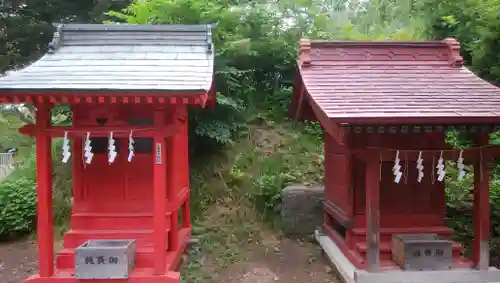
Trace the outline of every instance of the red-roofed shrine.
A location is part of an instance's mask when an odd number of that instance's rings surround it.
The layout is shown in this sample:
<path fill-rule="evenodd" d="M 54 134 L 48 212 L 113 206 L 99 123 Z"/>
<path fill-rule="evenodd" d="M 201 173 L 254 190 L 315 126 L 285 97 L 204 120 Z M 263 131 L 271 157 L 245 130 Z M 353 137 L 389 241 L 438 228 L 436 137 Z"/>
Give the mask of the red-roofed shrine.
<path fill-rule="evenodd" d="M 211 39 L 211 25 L 140 25 L 118 24 L 65 24 L 58 27 L 48 53 L 29 66 L 9 73 L 0 79 L 0 102 L 9 104 L 32 103 L 36 108 L 36 122 L 21 129 L 21 133 L 36 137 L 37 225 L 39 273 L 27 279 L 28 283 L 73 283 L 82 281 L 90 283 L 115 282 L 146 283 L 180 283 L 179 265 L 191 234 L 188 147 L 188 107 L 204 107 L 215 102 L 215 92 L 213 82 L 214 51 Z M 64 247 L 54 255 L 53 215 L 52 210 L 53 181 L 52 164 L 54 156 L 52 142 L 54 137 L 63 138 L 62 163 L 72 161 L 74 203 L 72 208 L 70 229 L 64 234 Z M 51 110 L 57 104 L 68 104 L 71 110 L 71 126 L 53 125 Z"/>
<path fill-rule="evenodd" d="M 317 232 L 317 238 L 346 281 L 367 283 L 416 282 L 455 283 L 500 281 L 500 271 L 489 266 L 489 236 L 490 224 L 489 191 L 492 161 L 500 155 L 500 148 L 489 145 L 489 133 L 500 130 L 500 89 L 478 77 L 464 66 L 459 53 L 459 43 L 453 39 L 424 42 L 367 42 L 345 41 L 311 41 L 303 38 L 300 43 L 300 57 L 298 61 L 290 114 L 294 119 L 319 121 L 324 131 L 325 151 L 325 188 L 323 233 Z M 474 257 L 470 260 L 462 256 L 462 245 L 452 240 L 454 231 L 445 225 L 445 178 L 458 178 L 446 175 L 445 166 L 457 167 L 459 179 L 474 173 Z M 438 249 L 413 250 L 409 257 L 408 249 L 404 251 L 404 265 L 400 247 L 394 245 L 395 239 L 411 237 L 419 239 L 436 235 L 434 244 L 449 243 L 449 259 Z M 445 134 L 449 129 L 469 133 L 475 142 L 474 147 L 461 150 L 449 148 L 445 141 Z M 466 172 L 465 165 L 473 164 L 474 172 Z M 443 268 L 448 259 L 450 268 Z"/>

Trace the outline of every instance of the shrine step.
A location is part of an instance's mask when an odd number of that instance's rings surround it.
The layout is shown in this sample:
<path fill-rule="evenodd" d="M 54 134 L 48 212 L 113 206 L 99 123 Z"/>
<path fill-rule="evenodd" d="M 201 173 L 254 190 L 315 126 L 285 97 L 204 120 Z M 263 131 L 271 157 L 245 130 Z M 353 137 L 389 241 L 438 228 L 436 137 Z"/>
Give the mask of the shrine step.
<path fill-rule="evenodd" d="M 86 241 L 91 239 L 96 240 L 121 239 L 135 239 L 138 248 L 143 247 L 148 247 L 152 246 L 153 230 L 149 229 L 139 229 L 135 230 L 71 230 L 64 234 L 64 248 L 75 248 L 86 242 Z M 168 228 L 165 232 L 166 236 L 169 231 Z"/>
<path fill-rule="evenodd" d="M 392 258 L 392 247 L 390 242 L 384 242 L 380 243 L 380 259 L 383 260 L 391 260 Z M 461 257 L 461 252 L 463 248 L 461 244 L 454 242 L 453 241 L 452 248 L 452 257 L 457 258 Z M 355 244 L 356 248 L 356 251 L 364 258 L 365 258 L 367 247 L 365 242 L 359 242 Z"/>
<path fill-rule="evenodd" d="M 117 280 L 95 279 L 88 279 L 83 282 L 90 283 L 120 282 L 135 283 L 181 283 L 180 273 L 176 271 L 168 271 L 164 274 L 160 275 L 155 275 L 153 269 L 154 268 L 134 268 L 131 273 L 129 278 L 125 280 Z M 68 268 L 66 269 L 57 269 L 53 277 L 47 278 L 42 278 L 37 274 L 30 277 L 24 283 L 45 283 L 49 282 L 72 283 L 79 283 L 83 280 L 78 280 L 75 276 L 75 272 L 74 268 Z"/>
<path fill-rule="evenodd" d="M 150 229 L 154 226 L 153 221 L 153 213 L 102 213 L 82 212 L 72 213 L 71 220 L 71 228 L 77 230 L 120 230 L 127 229 L 131 230 L 136 229 Z M 170 225 L 170 220 L 171 212 L 166 213 L 167 225 Z"/>
<path fill-rule="evenodd" d="M 186 246 L 191 233 L 190 228 L 184 228 L 179 230 L 178 247 L 180 249 L 172 251 L 167 251 L 168 242 L 165 250 L 166 260 L 167 264 L 171 270 L 177 270 L 179 262 L 181 258 L 181 254 L 185 251 Z M 136 250 L 136 268 L 146 268 L 154 266 L 154 247 L 138 247 Z M 56 265 L 57 269 L 67 269 L 74 268 L 75 264 L 75 252 L 73 248 L 64 248 L 57 253 L 56 258 Z"/>
<path fill-rule="evenodd" d="M 453 229 L 442 226 L 437 227 L 422 227 L 400 228 L 380 228 L 380 236 L 381 242 L 392 242 L 392 234 L 436 234 L 443 237 L 447 239 L 451 239 L 453 234 Z M 353 228 L 352 230 L 353 242 L 362 242 L 366 240 L 366 229 L 362 228 Z"/>

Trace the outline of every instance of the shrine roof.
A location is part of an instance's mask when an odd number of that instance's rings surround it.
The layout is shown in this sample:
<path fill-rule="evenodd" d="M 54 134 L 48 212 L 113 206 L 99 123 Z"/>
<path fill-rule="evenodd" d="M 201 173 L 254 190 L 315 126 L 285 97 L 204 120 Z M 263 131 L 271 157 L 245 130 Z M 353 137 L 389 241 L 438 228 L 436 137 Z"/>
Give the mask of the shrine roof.
<path fill-rule="evenodd" d="M 65 24 L 59 25 L 46 55 L 32 64 L 20 70 L 8 72 L 5 76 L 0 78 L 0 92 L 13 91 L 25 91 L 29 92 L 46 91 L 104 91 L 109 90 L 128 91 L 173 91 L 177 92 L 194 91 L 207 91 L 211 88 L 214 68 L 214 52 L 211 37 L 211 25 L 142 25 L 120 24 Z"/>
<path fill-rule="evenodd" d="M 301 40 L 300 57 L 298 64 L 301 79 L 308 101 L 325 116 L 338 123 L 358 124 L 419 123 L 427 123 L 433 119 L 438 123 L 448 123 L 474 121 L 485 122 L 496 120 L 500 117 L 500 89 L 480 78 L 463 66 L 463 60 L 459 54 L 459 43 L 452 38 L 441 41 L 417 42 L 372 42 L 338 41 L 317 41 Z M 294 93 L 295 98 L 300 97 Z"/>

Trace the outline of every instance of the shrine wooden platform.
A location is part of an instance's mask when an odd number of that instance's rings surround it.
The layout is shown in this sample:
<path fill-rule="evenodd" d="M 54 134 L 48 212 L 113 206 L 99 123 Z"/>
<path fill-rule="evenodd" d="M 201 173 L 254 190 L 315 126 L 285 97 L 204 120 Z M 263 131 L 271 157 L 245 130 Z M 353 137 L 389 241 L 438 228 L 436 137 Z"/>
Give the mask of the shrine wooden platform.
<path fill-rule="evenodd" d="M 404 271 L 399 268 L 396 263 L 391 260 L 380 260 L 381 267 L 379 272 L 369 272 L 364 269 L 355 267 L 355 266 L 340 249 L 338 245 L 328 236 L 317 230 L 314 235 L 315 240 L 318 242 L 331 263 L 337 270 L 339 274 L 346 283 L 444 283 L 477 283 L 481 282 L 488 283 L 500 283 L 500 270 L 494 267 L 484 270 L 480 270 L 472 267 L 472 262 L 466 262 L 455 259 L 453 269 L 449 270 L 421 271 Z"/>

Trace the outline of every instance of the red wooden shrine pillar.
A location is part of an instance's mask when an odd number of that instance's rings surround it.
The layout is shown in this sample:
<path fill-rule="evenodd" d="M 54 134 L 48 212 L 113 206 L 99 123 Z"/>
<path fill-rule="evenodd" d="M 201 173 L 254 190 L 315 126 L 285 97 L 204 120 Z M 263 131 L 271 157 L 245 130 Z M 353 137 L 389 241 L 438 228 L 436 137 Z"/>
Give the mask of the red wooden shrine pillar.
<path fill-rule="evenodd" d="M 370 272 L 378 272 L 380 269 L 380 173 L 380 158 L 377 153 L 368 152 L 364 162 L 366 167 L 365 174 L 366 200 L 367 233 L 366 236 L 366 243 L 367 249 L 366 256 L 367 270 Z"/>
<path fill-rule="evenodd" d="M 482 157 L 474 164 L 474 255 L 473 259 L 476 267 L 481 270 L 487 270 L 489 267 L 489 241 L 490 219 L 489 189 L 491 177 L 491 156 L 486 156 L 481 152 Z M 480 133 L 475 136 L 476 146 L 488 145 L 489 141 L 488 133 Z"/>
<path fill-rule="evenodd" d="M 50 135 L 36 134 L 36 168 L 37 190 L 37 231 L 39 250 L 38 256 L 40 277 L 51 277 L 54 273 L 53 226 L 52 203 L 52 147 Z M 45 129 L 51 126 L 51 106 L 46 104 L 36 104 L 36 126 L 41 129 Z"/>
<path fill-rule="evenodd" d="M 169 198 L 171 205 L 172 221 L 169 244 L 169 248 L 173 251 L 179 249 L 179 213 L 181 214 L 182 220 L 182 228 L 191 228 L 191 217 L 189 207 L 189 159 L 188 144 L 187 111 L 186 105 L 182 104 L 176 107 L 176 115 L 171 123 L 177 127 L 177 132 L 173 136 L 169 138 L 169 150 L 172 154 L 168 155 L 169 165 L 169 191 L 170 195 Z M 180 196 L 185 197 L 184 200 Z"/>
<path fill-rule="evenodd" d="M 177 251 L 179 239 L 179 230 L 178 226 L 179 216 L 179 208 L 178 195 L 180 187 L 179 181 L 181 177 L 181 173 L 179 169 L 184 167 L 180 164 L 179 159 L 181 154 L 180 150 L 181 150 L 179 142 L 179 132 L 177 131 L 176 133 L 168 138 L 168 149 L 169 155 L 167 158 L 168 161 L 167 170 L 169 178 L 168 181 L 168 192 L 167 194 L 169 210 L 171 214 L 170 218 L 171 222 L 169 234 L 169 245 L 168 249 L 171 251 Z M 180 122 L 178 116 L 178 105 L 176 105 L 175 113 L 168 122 L 179 127 Z M 183 104 L 179 107 L 185 106 Z"/>
<path fill-rule="evenodd" d="M 154 206 L 154 274 L 159 275 L 165 274 L 166 268 L 166 256 L 165 252 L 167 243 L 166 226 L 166 216 L 167 179 L 166 148 L 166 144 L 165 137 L 161 134 L 160 130 L 164 127 L 166 122 L 164 109 L 159 108 L 154 110 L 154 126 L 157 130 L 153 138 L 154 139 L 155 153 L 153 174 Z"/>
<path fill-rule="evenodd" d="M 72 162 L 73 186 L 73 195 L 74 203 L 82 203 L 83 185 L 83 181 L 82 176 L 84 168 L 83 159 L 84 150 L 83 147 L 83 137 L 73 137 L 71 146 L 72 154 L 71 158 Z M 73 126 L 78 126 L 74 124 L 77 121 L 76 114 L 74 107 L 72 107 L 72 120 Z M 75 206 L 73 204 L 72 209 L 74 210 Z"/>
<path fill-rule="evenodd" d="M 189 168 L 190 170 L 189 161 L 189 146 L 188 135 L 189 137 L 187 109 L 185 109 L 186 115 L 185 119 L 180 130 L 182 136 L 181 141 L 182 146 L 183 150 L 183 160 L 182 164 L 185 169 L 183 177 L 183 183 L 185 187 L 186 187 L 188 191 L 188 195 L 182 209 L 183 214 L 182 228 L 191 228 L 190 204 L 190 173 Z"/>
<path fill-rule="evenodd" d="M 177 193 L 186 190 L 188 194 L 182 206 L 182 202 L 181 204 L 182 228 L 191 228 L 191 217 L 189 197 L 189 153 L 188 130 L 188 122 L 187 109 L 185 105 L 182 105 L 178 110 L 179 115 L 176 121 L 178 128 L 177 134 L 175 136 L 175 145 L 173 149 L 177 154 L 172 158 L 173 168 L 177 177 Z M 179 168 L 183 168 L 180 171 Z"/>

